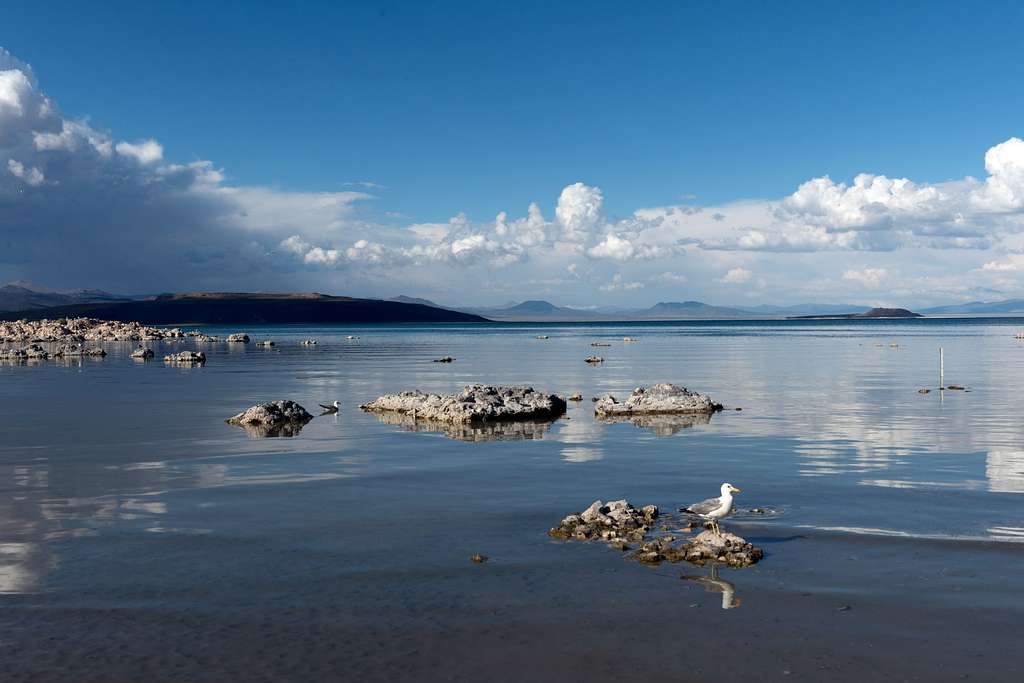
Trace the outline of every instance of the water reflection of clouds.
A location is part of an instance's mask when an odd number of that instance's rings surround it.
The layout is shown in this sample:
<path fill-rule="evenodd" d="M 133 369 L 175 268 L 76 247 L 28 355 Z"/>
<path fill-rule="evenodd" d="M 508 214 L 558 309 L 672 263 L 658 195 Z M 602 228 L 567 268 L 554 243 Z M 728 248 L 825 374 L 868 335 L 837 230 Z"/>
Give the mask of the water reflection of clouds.
<path fill-rule="evenodd" d="M 990 490 L 996 492 L 1024 493 L 1024 451 L 1016 450 L 990 450 L 986 456 L 986 475 Z"/>
<path fill-rule="evenodd" d="M 27 542 L 0 543 L 0 594 L 19 594 L 35 592 L 40 589 L 41 579 L 57 565 L 57 558 L 49 550 L 46 544 Z"/>
<path fill-rule="evenodd" d="M 168 524 L 165 520 L 174 517 L 167 492 L 191 489 L 290 484 L 331 480 L 356 476 L 366 464 L 351 456 L 316 457 L 312 469 L 297 464 L 294 458 L 281 459 L 272 454 L 252 453 L 225 457 L 219 462 L 188 460 L 135 462 L 121 465 L 101 465 L 102 477 L 82 476 L 82 472 L 72 467 L 53 468 L 46 459 L 38 459 L 28 464 L 0 467 L 0 482 L 10 482 L 9 492 L 0 496 L 0 593 L 30 593 L 42 590 L 46 575 L 59 564 L 56 541 L 93 536 L 105 527 L 127 525 L 152 533 L 204 534 L 211 530 L 180 527 Z"/>
<path fill-rule="evenodd" d="M 560 422 L 560 427 L 553 437 L 558 441 L 566 445 L 561 451 L 562 459 L 567 462 L 578 463 L 595 461 L 603 459 L 604 453 L 600 446 L 603 430 L 601 426 L 592 420 L 582 417 L 578 417 L 570 420 L 564 420 Z"/>

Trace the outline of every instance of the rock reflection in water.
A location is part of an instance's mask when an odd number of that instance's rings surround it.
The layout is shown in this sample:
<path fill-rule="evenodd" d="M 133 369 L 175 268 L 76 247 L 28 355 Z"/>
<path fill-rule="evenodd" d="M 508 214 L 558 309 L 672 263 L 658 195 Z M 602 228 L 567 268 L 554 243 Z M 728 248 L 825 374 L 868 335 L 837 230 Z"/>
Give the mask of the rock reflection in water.
<path fill-rule="evenodd" d="M 462 423 L 456 424 L 415 418 L 410 415 L 396 412 L 379 412 L 374 413 L 379 420 L 386 424 L 399 426 L 408 431 L 419 432 L 434 432 L 441 433 L 452 439 L 471 442 L 480 442 L 500 440 L 539 440 L 544 438 L 545 434 L 554 421 L 515 421 L 476 423 Z"/>
<path fill-rule="evenodd" d="M 639 428 L 646 429 L 661 437 L 673 435 L 684 429 L 709 423 L 711 419 L 711 414 L 656 414 L 654 415 L 613 416 L 599 416 L 594 418 L 603 423 L 619 423 L 628 422 Z"/>
<path fill-rule="evenodd" d="M 248 436 L 255 439 L 261 438 L 286 437 L 293 437 L 299 434 L 303 428 L 308 423 L 302 422 L 288 422 L 274 425 L 244 424 L 238 424 L 234 425 L 245 430 Z"/>
<path fill-rule="evenodd" d="M 692 574 L 682 574 L 681 579 L 699 584 L 708 592 L 722 594 L 721 609 L 726 610 L 740 607 L 742 603 L 740 598 L 735 596 L 736 586 L 731 582 L 720 578 L 718 564 L 712 563 L 708 575 Z"/>

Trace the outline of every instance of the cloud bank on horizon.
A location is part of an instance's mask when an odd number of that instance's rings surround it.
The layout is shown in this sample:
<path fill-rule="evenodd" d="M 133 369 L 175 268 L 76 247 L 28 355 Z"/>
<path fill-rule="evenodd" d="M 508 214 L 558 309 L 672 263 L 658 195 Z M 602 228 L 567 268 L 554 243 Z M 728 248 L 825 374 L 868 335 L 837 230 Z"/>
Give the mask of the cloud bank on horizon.
<path fill-rule="evenodd" d="M 31 280 L 52 286 L 99 287 L 127 293 L 198 289 L 287 290 L 312 289 L 368 296 L 391 296 L 401 292 L 464 304 L 544 297 L 566 304 L 691 299 L 728 303 L 827 301 L 915 305 L 1020 294 L 1024 259 L 1024 141 L 1013 137 L 984 152 L 986 176 L 933 183 L 862 173 L 846 184 L 824 176 L 806 181 L 787 197 L 773 200 L 741 200 L 718 206 L 673 205 L 635 209 L 626 219 L 606 216 L 603 190 L 578 181 L 563 187 L 551 212 L 532 202 L 520 218 L 501 212 L 483 223 L 459 213 L 445 223 L 397 223 L 373 214 L 387 188 L 368 182 L 347 184 L 359 190 L 304 192 L 232 185 L 225 172 L 210 161 L 172 162 L 155 139 L 123 140 L 83 119 L 69 117 L 41 90 L 31 67 L 0 49 L 0 280 Z"/>

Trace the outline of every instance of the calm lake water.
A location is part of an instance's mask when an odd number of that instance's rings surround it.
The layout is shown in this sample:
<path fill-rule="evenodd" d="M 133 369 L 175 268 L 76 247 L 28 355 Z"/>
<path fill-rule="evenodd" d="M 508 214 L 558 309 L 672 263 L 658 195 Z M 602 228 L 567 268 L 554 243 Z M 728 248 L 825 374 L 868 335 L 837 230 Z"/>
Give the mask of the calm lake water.
<path fill-rule="evenodd" d="M 1024 343 L 1013 338 L 1021 322 L 1010 320 L 248 328 L 243 331 L 277 346 L 204 344 L 205 367 L 181 368 L 130 360 L 131 345 L 108 344 L 106 359 L 0 366 L 3 429 L 0 444 L 0 667 L 3 680 L 558 680 L 732 680 L 744 675 L 766 680 L 1022 680 L 1019 637 L 1024 620 Z M 601 545 L 554 541 L 546 530 L 596 499 L 658 504 L 666 512 L 715 494 L 723 480 L 743 488 L 737 514 L 722 525 L 766 549 L 766 559 L 751 569 L 718 571 L 680 564 L 646 568 Z M 412 388 L 448 393 L 473 382 L 519 384 L 586 398 L 555 423 L 494 430 L 419 430 L 360 412 L 356 406 L 381 394 Z M 705 422 L 605 423 L 594 419 L 590 397 L 666 380 L 709 393 L 728 408 Z M 223 420 L 255 403 L 286 397 L 309 408 L 339 399 L 341 415 L 317 417 L 293 438 L 254 438 Z M 938 348 L 945 348 L 945 380 L 967 391 L 938 391 Z M 155 344 L 156 354 L 198 346 L 192 341 Z M 492 559 L 481 566 L 467 559 L 479 551 Z M 593 367 L 582 360 L 595 352 L 606 361 Z"/>

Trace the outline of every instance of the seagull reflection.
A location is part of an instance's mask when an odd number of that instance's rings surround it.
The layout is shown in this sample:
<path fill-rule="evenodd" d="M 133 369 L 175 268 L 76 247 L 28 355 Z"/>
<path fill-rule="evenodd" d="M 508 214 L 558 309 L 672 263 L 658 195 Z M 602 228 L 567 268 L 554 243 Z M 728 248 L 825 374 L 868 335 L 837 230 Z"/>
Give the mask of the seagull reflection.
<path fill-rule="evenodd" d="M 704 587 L 707 592 L 716 593 L 721 593 L 722 597 L 721 608 L 724 610 L 732 609 L 741 606 L 741 599 L 735 596 L 735 585 L 731 582 L 720 578 L 717 564 L 711 563 L 708 575 L 691 575 L 685 574 L 681 575 L 681 579 L 694 582 Z"/>

